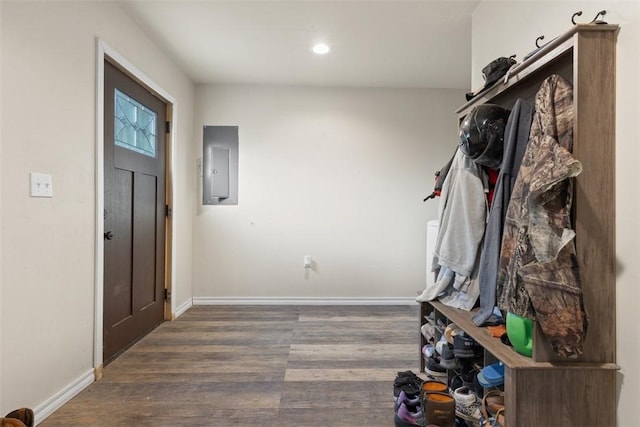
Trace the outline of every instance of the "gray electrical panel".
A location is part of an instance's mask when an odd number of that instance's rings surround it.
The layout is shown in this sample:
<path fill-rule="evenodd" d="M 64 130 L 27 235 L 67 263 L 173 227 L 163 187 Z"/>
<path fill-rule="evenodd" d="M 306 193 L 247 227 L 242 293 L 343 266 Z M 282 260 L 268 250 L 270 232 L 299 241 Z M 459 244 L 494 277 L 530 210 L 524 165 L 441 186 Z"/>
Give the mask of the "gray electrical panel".
<path fill-rule="evenodd" d="M 211 200 L 229 197 L 229 149 L 225 148 L 210 146 L 207 151 L 208 161 L 205 161 L 209 168 L 206 172 L 209 179 L 210 183 L 207 193 L 207 197 Z"/>
<path fill-rule="evenodd" d="M 203 133 L 202 191 L 203 205 L 238 205 L 238 126 L 204 126 Z"/>

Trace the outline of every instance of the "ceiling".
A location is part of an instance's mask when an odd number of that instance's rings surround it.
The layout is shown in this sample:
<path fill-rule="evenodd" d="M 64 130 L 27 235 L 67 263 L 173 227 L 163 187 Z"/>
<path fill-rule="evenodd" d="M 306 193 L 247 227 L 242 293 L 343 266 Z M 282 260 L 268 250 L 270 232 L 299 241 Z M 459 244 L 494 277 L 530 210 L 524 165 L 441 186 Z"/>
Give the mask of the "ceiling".
<path fill-rule="evenodd" d="M 442 1 L 346 1 L 178 1 L 123 0 L 122 4 L 127 12 L 180 66 L 194 82 L 205 84 L 248 84 L 415 88 L 469 88 L 471 61 L 471 14 L 479 1 L 446 0 Z M 331 46 L 331 51 L 324 56 L 311 53 L 312 44 L 322 40 Z"/>

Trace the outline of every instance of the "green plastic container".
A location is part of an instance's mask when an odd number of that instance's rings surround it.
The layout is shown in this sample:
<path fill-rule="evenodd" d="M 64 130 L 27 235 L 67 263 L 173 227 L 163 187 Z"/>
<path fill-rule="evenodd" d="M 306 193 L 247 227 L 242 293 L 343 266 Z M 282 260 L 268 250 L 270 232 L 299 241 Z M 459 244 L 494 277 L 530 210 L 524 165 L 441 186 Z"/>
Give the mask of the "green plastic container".
<path fill-rule="evenodd" d="M 519 316 L 508 311 L 506 318 L 506 325 L 508 338 L 515 350 L 519 353 L 528 357 L 532 357 L 533 339 L 533 320 Z"/>

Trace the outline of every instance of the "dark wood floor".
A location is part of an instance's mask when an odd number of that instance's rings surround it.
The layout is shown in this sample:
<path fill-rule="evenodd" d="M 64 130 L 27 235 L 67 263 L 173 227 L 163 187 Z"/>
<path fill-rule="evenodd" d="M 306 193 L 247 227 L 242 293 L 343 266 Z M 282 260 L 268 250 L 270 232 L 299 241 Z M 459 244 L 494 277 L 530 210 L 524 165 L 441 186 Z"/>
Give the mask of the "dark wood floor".
<path fill-rule="evenodd" d="M 103 379 L 90 386 L 44 421 L 40 426 L 315 426 L 322 427 L 345 426 L 393 426 L 393 381 L 397 371 L 410 369 L 418 373 L 418 310 L 417 306 L 200 306 L 192 308 L 174 322 L 166 322 L 105 368 Z"/>

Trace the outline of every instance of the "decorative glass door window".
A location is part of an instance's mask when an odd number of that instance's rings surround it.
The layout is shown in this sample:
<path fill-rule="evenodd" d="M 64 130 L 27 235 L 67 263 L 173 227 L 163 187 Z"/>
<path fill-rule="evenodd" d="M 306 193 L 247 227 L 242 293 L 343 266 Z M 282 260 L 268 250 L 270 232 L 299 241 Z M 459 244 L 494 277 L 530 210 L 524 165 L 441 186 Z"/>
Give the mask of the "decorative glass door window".
<path fill-rule="evenodd" d="M 155 158 L 156 157 L 157 113 L 124 93 L 116 89 L 115 92 L 115 145 Z"/>

